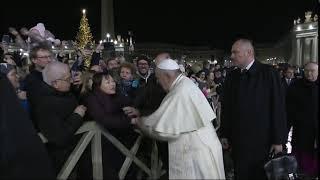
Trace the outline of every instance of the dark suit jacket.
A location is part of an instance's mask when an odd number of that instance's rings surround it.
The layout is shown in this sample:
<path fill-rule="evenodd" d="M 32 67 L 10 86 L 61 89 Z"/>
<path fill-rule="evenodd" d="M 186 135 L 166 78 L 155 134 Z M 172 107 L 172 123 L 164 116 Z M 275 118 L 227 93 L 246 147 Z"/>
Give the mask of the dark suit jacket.
<path fill-rule="evenodd" d="M 40 90 L 41 94 L 38 94 L 34 100 L 36 106 L 32 108 L 34 109 L 35 120 L 38 125 L 40 131 L 48 140 L 47 147 L 50 156 L 54 164 L 55 169 L 57 174 L 61 168 L 66 159 L 70 154 L 77 141 L 78 137 L 73 134 L 79 129 L 83 122 L 82 118 L 79 114 L 73 113 L 74 109 L 78 106 L 77 98 L 70 92 L 63 93 L 57 91 L 48 85 L 43 82 Z"/>
<path fill-rule="evenodd" d="M 39 126 L 40 131 L 47 138 L 49 143 L 58 146 L 62 146 L 68 145 L 68 143 L 73 138 L 74 134 L 82 124 L 82 118 L 79 114 L 73 113 L 74 109 L 78 106 L 77 98 L 70 92 L 62 93 L 64 92 L 59 92 L 43 82 L 43 87 L 47 90 L 43 90 L 43 94 L 38 95 L 36 102 L 37 105 L 35 109 L 36 120 Z"/>
<path fill-rule="evenodd" d="M 292 78 L 290 82 L 290 84 L 288 84 L 284 76 L 281 80 L 285 93 L 286 95 L 287 93 L 288 87 L 292 85 L 296 80 L 295 78 Z"/>
<path fill-rule="evenodd" d="M 318 138 L 319 134 L 318 130 L 319 120 L 319 85 L 319 79 L 315 82 L 310 82 L 304 79 L 299 79 L 293 84 L 289 87 L 287 96 L 286 101 L 287 108 L 287 112 L 289 127 L 293 126 L 292 139 L 292 145 L 294 149 L 301 151 L 307 151 L 312 152 L 314 149 L 314 145 L 315 139 L 319 145 Z"/>
<path fill-rule="evenodd" d="M 247 73 L 241 74 L 239 69 L 233 70 L 227 77 L 224 83 L 223 92 L 221 122 L 221 132 L 223 137 L 227 137 L 231 143 L 233 156 L 235 163 L 237 173 L 242 174 L 242 178 L 246 179 L 255 178 L 262 178 L 258 175 L 254 177 L 254 173 L 259 172 L 263 175 L 263 165 L 268 156 L 269 151 L 272 144 L 281 144 L 285 143 L 287 138 L 286 133 L 286 127 L 285 100 L 279 74 L 273 67 L 255 61 Z"/>

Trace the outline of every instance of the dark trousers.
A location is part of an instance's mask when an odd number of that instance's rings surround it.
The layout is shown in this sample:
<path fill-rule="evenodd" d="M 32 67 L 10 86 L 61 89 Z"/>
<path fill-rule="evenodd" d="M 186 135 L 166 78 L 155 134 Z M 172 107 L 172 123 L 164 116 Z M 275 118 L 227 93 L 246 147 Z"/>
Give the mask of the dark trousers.
<path fill-rule="evenodd" d="M 235 180 L 258 180 L 256 179 L 263 180 L 267 180 L 267 177 L 264 169 L 264 165 L 267 161 L 267 156 L 262 155 L 258 156 L 255 156 L 251 154 L 245 153 L 241 154 L 239 154 L 239 156 L 232 155 L 234 162 L 234 172 Z"/>
<path fill-rule="evenodd" d="M 121 167 L 125 160 L 126 156 L 121 153 L 113 144 L 109 142 L 106 138 L 102 137 L 102 155 L 103 175 L 103 179 L 111 180 L 115 179 L 119 179 L 118 173 L 119 173 Z M 77 179 L 82 180 L 93 179 L 92 168 L 93 170 L 92 163 L 91 150 L 91 146 L 89 145 L 84 152 L 79 161 L 79 166 L 77 170 Z M 125 178 L 126 179 L 136 179 L 136 175 L 138 167 L 136 166 L 134 162 L 133 161 Z M 129 149 L 132 147 L 126 147 Z M 125 142 L 124 145 L 126 146 Z"/>
<path fill-rule="evenodd" d="M 46 147 L 47 151 L 52 163 L 52 168 L 53 166 L 56 175 L 58 175 L 64 164 L 65 163 L 75 147 L 80 137 L 81 136 L 75 136 L 75 138 L 70 141 L 68 145 L 62 146 L 58 146 L 54 144 L 48 143 L 46 143 Z"/>

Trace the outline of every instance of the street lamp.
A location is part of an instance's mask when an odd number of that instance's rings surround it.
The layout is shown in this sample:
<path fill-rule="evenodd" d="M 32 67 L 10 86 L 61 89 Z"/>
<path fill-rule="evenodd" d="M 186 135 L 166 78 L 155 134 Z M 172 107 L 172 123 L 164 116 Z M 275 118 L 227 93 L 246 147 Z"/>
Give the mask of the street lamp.
<path fill-rule="evenodd" d="M 108 33 L 106 34 L 107 40 L 109 43 L 110 34 Z"/>

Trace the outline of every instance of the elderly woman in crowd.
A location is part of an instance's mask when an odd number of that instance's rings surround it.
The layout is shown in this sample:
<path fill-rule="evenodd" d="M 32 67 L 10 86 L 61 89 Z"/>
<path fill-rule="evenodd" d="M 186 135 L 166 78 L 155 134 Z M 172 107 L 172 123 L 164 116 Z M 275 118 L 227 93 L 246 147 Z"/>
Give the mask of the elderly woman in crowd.
<path fill-rule="evenodd" d="M 93 91 L 91 95 L 87 98 L 88 106 L 88 112 L 91 117 L 93 117 L 93 120 L 97 122 L 105 128 L 114 136 L 128 148 L 130 149 L 133 143 L 136 139 L 137 135 L 134 131 L 130 118 L 125 115 L 122 108 L 129 105 L 125 98 L 119 94 L 116 93 L 116 84 L 111 75 L 107 73 L 98 73 L 93 76 Z M 121 154 L 119 150 L 113 145 L 109 142 L 104 141 L 103 144 L 104 148 L 103 157 L 103 163 L 105 179 L 118 179 L 118 173 L 124 161 L 125 156 Z"/>
<path fill-rule="evenodd" d="M 128 98 L 133 101 L 136 95 L 137 85 L 138 87 L 138 81 L 136 80 L 134 80 L 134 76 L 135 70 L 134 65 L 130 63 L 122 63 L 120 67 L 120 79 L 119 83 L 117 87 L 119 93 L 124 96 Z"/>

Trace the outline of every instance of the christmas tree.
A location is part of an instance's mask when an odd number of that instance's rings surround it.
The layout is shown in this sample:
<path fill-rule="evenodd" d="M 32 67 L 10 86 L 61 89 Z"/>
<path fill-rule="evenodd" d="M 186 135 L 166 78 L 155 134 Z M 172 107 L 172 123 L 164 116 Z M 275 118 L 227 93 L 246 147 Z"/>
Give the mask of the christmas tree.
<path fill-rule="evenodd" d="M 82 49 L 88 44 L 92 44 L 92 35 L 90 29 L 90 28 L 87 17 L 86 16 L 86 11 L 84 8 L 83 13 L 83 15 L 81 19 L 80 24 L 79 31 L 78 31 L 76 39 L 78 47 Z"/>
<path fill-rule="evenodd" d="M 83 14 L 80 23 L 79 31 L 78 32 L 76 38 L 76 44 L 78 48 L 78 49 L 83 50 L 87 45 L 92 46 L 93 42 L 92 41 L 93 38 L 91 33 L 90 28 L 87 17 L 86 16 L 86 11 L 84 8 L 82 12 Z M 91 56 L 85 56 L 84 59 L 84 64 L 87 69 L 90 66 Z"/>

